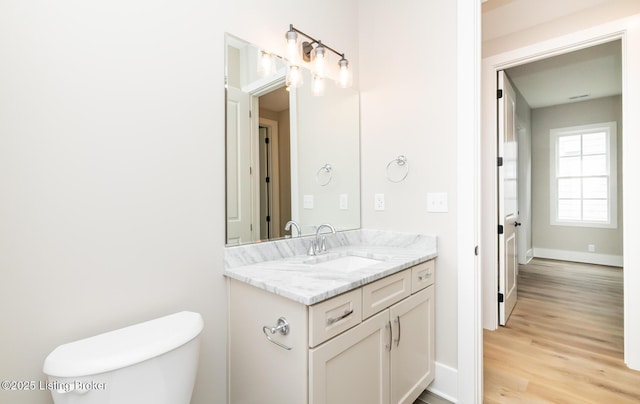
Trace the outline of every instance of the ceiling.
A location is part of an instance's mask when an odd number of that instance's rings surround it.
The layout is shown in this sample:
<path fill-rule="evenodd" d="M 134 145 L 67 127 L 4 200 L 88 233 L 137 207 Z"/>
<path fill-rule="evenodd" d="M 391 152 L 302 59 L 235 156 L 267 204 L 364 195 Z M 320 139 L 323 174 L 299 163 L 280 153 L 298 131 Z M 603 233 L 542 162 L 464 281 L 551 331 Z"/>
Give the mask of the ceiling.
<path fill-rule="evenodd" d="M 612 0 L 487 0 L 482 2 L 482 40 L 486 41 L 545 24 L 558 19 L 590 9 L 605 6 Z"/>
<path fill-rule="evenodd" d="M 507 69 L 506 71 L 513 84 L 517 87 L 532 109 L 555 105 L 581 101 L 622 94 L 621 61 L 621 49 L 620 40 L 603 44 Z"/>
<path fill-rule="evenodd" d="M 264 95 L 260 96 L 259 101 L 260 108 L 269 110 L 273 112 L 281 112 L 285 110 L 289 109 L 289 93 L 285 87 L 281 87 Z"/>
<path fill-rule="evenodd" d="M 537 108 L 621 94 L 621 55 L 620 40 L 516 67 L 507 70 L 508 75 L 532 108 Z M 525 30 L 543 27 L 553 21 L 558 21 L 569 15 L 576 15 L 587 10 L 595 10 L 607 4 L 610 0 L 482 0 L 482 38 L 483 42 L 505 37 Z M 585 94 L 589 97 L 573 98 Z"/>

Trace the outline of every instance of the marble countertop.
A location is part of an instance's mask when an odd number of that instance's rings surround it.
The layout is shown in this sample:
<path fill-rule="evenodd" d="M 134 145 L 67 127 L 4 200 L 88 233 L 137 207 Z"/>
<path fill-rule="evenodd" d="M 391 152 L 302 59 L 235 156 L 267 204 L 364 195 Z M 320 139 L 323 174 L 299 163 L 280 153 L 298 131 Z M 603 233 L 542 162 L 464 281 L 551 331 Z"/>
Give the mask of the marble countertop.
<path fill-rule="evenodd" d="M 224 275 L 306 305 L 312 305 L 433 258 L 437 256 L 436 236 L 388 232 L 372 230 L 355 230 L 327 236 L 327 252 L 316 256 L 307 256 L 306 251 L 311 238 L 307 237 L 226 248 Z M 355 257 L 356 264 L 352 269 L 341 267 L 332 267 L 329 261 L 344 257 Z M 368 265 L 358 268 L 357 263 L 366 261 Z"/>

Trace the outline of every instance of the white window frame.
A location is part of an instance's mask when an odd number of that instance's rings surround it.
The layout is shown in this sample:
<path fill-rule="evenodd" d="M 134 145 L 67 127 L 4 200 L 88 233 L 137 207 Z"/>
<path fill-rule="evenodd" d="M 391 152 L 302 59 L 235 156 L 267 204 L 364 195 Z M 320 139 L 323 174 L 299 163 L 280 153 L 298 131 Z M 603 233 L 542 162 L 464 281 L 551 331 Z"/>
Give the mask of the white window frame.
<path fill-rule="evenodd" d="M 603 228 L 617 228 L 617 126 L 616 122 L 606 122 L 594 124 L 552 129 L 550 131 L 550 181 L 549 185 L 550 191 L 550 224 L 560 226 L 569 226 Z M 598 132 L 603 132 L 607 133 L 608 139 L 608 148 L 607 152 L 609 172 L 608 203 L 609 221 L 607 222 L 580 220 L 558 220 L 558 188 L 557 184 L 558 150 L 558 139 L 563 136 L 580 135 Z"/>

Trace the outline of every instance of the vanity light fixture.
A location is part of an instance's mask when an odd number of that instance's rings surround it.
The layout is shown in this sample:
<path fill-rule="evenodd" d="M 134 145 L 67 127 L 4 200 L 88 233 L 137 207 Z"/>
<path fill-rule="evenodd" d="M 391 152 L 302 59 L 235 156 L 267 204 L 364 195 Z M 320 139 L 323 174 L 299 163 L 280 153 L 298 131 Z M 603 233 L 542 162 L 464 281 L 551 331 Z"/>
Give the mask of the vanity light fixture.
<path fill-rule="evenodd" d="M 351 87 L 351 75 L 348 60 L 344 57 L 344 53 L 339 52 L 329 46 L 297 29 L 291 23 L 289 29 L 286 33 L 287 49 L 287 58 L 290 64 L 290 68 L 288 74 L 300 74 L 299 69 L 291 69 L 301 65 L 303 61 L 312 64 L 312 69 L 314 73 L 313 86 L 314 93 L 316 96 L 316 87 L 324 89 L 324 82 L 322 79 L 327 75 L 327 50 L 340 57 L 338 64 L 339 70 L 338 85 L 343 88 Z M 309 40 L 300 42 L 300 36 L 304 37 Z M 294 82 L 287 77 L 287 82 Z"/>

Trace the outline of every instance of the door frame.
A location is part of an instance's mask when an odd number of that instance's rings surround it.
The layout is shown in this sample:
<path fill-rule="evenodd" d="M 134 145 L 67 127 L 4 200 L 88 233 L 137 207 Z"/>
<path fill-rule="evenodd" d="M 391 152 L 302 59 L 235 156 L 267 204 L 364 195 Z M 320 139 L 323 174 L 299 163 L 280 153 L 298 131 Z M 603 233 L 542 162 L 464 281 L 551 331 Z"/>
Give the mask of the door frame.
<path fill-rule="evenodd" d="M 456 94 L 457 104 L 457 175 L 456 201 L 457 205 L 456 225 L 457 237 L 456 249 L 457 253 L 457 370 L 436 363 L 436 378 L 429 388 L 441 392 L 450 392 L 450 401 L 462 403 L 477 404 L 482 403 L 483 395 L 483 358 L 481 281 L 482 263 L 478 256 L 481 224 L 485 221 L 481 216 L 480 181 L 481 106 L 481 1 L 457 0 L 457 64 Z"/>
<path fill-rule="evenodd" d="M 489 223 L 497 223 L 496 172 L 496 107 L 494 102 L 496 85 L 496 71 L 619 39 L 622 44 L 622 69 L 623 127 L 622 138 L 625 145 L 623 152 L 623 172 L 640 172 L 640 163 L 636 156 L 640 153 L 640 119 L 634 111 L 640 110 L 640 75 L 629 74 L 640 71 L 640 14 L 554 38 L 485 58 L 482 62 L 482 167 L 481 190 L 482 217 Z M 630 368 L 640 370 L 640 344 L 631 341 L 640 341 L 640 295 L 630 293 L 640 287 L 640 252 L 631 245 L 631 241 L 640 238 L 640 210 L 630 208 L 640 205 L 640 190 L 634 189 L 630 175 L 623 178 L 624 242 L 624 342 L 624 361 Z M 497 300 L 492 298 L 497 295 L 497 243 L 493 226 L 486 225 L 481 228 L 482 285 L 483 297 L 482 301 L 483 327 L 493 331 L 497 328 Z"/>

